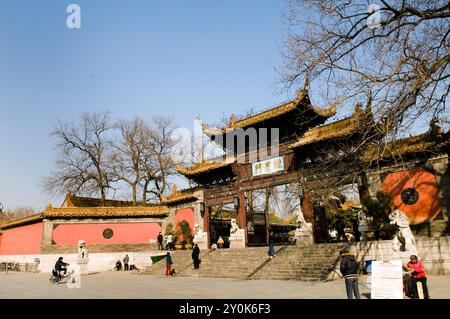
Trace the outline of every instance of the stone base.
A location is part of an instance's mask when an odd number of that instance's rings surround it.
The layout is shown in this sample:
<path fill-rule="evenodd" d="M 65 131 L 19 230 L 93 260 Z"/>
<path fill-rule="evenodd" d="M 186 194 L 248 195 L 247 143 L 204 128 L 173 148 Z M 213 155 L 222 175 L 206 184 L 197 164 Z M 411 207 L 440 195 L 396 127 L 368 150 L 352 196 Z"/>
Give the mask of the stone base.
<path fill-rule="evenodd" d="M 245 248 L 245 233 L 244 229 L 239 229 L 237 232 L 229 237 L 230 247 L 231 248 Z"/>
<path fill-rule="evenodd" d="M 208 241 L 207 238 L 208 238 L 207 233 L 203 233 L 203 236 L 200 238 L 195 238 L 194 236 L 193 243 L 198 245 L 198 246 L 201 250 L 205 249 L 203 250 L 209 249 Z"/>
<path fill-rule="evenodd" d="M 88 264 L 86 263 L 80 263 L 82 264 L 77 264 L 77 268 L 79 269 L 79 274 L 81 275 L 85 275 L 89 274 L 88 268 Z"/>

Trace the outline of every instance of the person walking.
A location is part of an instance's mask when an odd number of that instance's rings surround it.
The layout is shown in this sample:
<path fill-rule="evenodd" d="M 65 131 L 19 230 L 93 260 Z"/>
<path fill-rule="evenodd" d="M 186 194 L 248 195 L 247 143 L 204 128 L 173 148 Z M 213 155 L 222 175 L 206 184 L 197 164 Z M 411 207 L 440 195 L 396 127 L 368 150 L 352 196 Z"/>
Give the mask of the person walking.
<path fill-rule="evenodd" d="M 125 271 L 128 271 L 129 269 L 129 256 L 126 254 L 123 260 L 124 268 Z"/>
<path fill-rule="evenodd" d="M 194 267 L 194 269 L 199 269 L 200 261 L 199 257 L 200 253 L 200 248 L 199 250 L 198 244 L 195 244 L 195 245 L 192 252 L 192 256 Z"/>
<path fill-rule="evenodd" d="M 163 236 L 161 232 L 160 231 L 157 237 L 158 247 L 158 248 L 161 252 L 163 249 Z"/>
<path fill-rule="evenodd" d="M 165 259 L 166 259 L 166 276 L 171 276 L 172 274 L 172 268 L 173 262 L 171 257 L 170 252 L 167 252 Z"/>
<path fill-rule="evenodd" d="M 418 299 L 422 297 L 422 294 L 419 293 L 418 284 L 420 282 L 422 287 L 423 295 L 423 299 L 429 299 L 427 284 L 427 277 L 426 277 L 424 264 L 420 261 L 416 255 L 410 255 L 410 262 L 407 263 L 406 267 L 407 271 L 411 274 L 412 289 L 412 293 L 413 299 Z"/>
<path fill-rule="evenodd" d="M 273 232 L 270 232 L 269 237 L 269 248 L 268 255 L 269 253 L 269 258 L 271 258 L 271 259 L 276 256 L 275 254 L 274 241 L 274 237 Z"/>
<path fill-rule="evenodd" d="M 356 299 L 360 299 L 360 296 L 358 282 L 358 272 L 359 264 L 356 260 L 355 256 L 350 252 L 350 247 L 345 247 L 341 252 L 341 259 L 340 270 L 345 279 L 346 290 L 348 299 L 353 299 L 353 293 Z"/>

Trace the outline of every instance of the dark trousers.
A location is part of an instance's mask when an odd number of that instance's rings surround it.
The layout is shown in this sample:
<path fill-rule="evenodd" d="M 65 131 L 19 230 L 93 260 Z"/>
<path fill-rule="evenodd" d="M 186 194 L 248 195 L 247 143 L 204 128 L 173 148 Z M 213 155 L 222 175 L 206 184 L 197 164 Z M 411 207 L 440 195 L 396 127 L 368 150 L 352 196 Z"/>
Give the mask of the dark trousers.
<path fill-rule="evenodd" d="M 427 278 L 425 277 L 423 278 L 411 278 L 412 280 L 412 291 L 413 299 L 418 299 L 419 297 L 417 286 L 417 282 L 421 282 L 422 284 L 423 291 L 424 295 L 424 299 L 429 299 L 428 291 L 427 286 Z"/>
<path fill-rule="evenodd" d="M 124 270 L 127 271 L 129 270 L 129 266 L 128 263 L 124 263 Z"/>
<path fill-rule="evenodd" d="M 360 299 L 360 296 L 358 284 L 358 278 L 348 278 L 350 279 L 345 279 L 346 290 L 348 299 L 353 299 L 353 293 L 355 297 L 355 299 Z"/>
<path fill-rule="evenodd" d="M 199 269 L 200 261 L 197 257 L 196 259 L 193 259 L 194 268 L 197 269 Z"/>
<path fill-rule="evenodd" d="M 60 268 L 62 269 L 57 269 L 57 273 L 58 272 L 60 276 L 65 275 L 66 275 L 67 271 L 67 269 L 65 268 Z"/>
<path fill-rule="evenodd" d="M 337 241 L 341 241 L 341 239 L 342 237 L 344 241 L 347 241 L 346 234 L 345 236 L 345 231 L 343 230 L 337 230 Z"/>
<path fill-rule="evenodd" d="M 275 243 L 271 242 L 269 244 L 269 253 L 268 251 L 269 256 L 273 256 L 275 255 L 275 251 L 274 244 Z"/>

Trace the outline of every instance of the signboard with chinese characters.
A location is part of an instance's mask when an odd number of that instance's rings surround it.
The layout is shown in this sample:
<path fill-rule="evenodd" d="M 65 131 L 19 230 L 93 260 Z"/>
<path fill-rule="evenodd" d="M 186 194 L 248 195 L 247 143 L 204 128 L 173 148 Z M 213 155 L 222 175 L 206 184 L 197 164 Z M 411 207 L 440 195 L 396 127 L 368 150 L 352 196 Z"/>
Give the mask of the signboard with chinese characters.
<path fill-rule="evenodd" d="M 394 260 L 392 261 L 373 261 L 372 264 L 371 299 L 403 299 L 403 281 L 402 260 Z"/>
<path fill-rule="evenodd" d="M 258 162 L 252 164 L 252 176 L 257 176 L 266 174 L 270 174 L 284 170 L 284 158 L 285 157 L 281 156 Z"/>

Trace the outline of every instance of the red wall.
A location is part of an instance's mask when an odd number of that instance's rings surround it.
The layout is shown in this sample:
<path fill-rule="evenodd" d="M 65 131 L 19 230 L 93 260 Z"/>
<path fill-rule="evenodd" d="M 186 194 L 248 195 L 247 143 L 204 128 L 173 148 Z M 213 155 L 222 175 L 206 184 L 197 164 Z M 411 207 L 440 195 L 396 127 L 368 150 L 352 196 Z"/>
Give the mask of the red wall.
<path fill-rule="evenodd" d="M 160 224 L 156 223 L 111 223 L 89 224 L 83 224 L 59 224 L 53 231 L 53 241 L 58 245 L 69 245 L 78 244 L 78 240 L 85 240 L 87 244 L 130 244 L 149 243 L 150 238 L 156 240 L 158 233 L 162 230 Z M 111 238 L 107 239 L 103 237 L 103 231 L 108 228 L 112 229 L 113 235 Z"/>
<path fill-rule="evenodd" d="M 174 224 L 175 228 L 179 222 L 183 220 L 186 220 L 189 224 L 191 228 L 192 231 L 192 235 L 194 235 L 194 231 L 195 221 L 193 208 L 189 208 L 184 208 L 177 211 L 176 210 L 175 219 L 175 226 Z"/>
<path fill-rule="evenodd" d="M 1 237 L 0 250 L 0 255 L 36 254 L 40 252 L 41 244 L 43 232 L 43 222 L 4 230 Z"/>
<path fill-rule="evenodd" d="M 384 180 L 382 184 L 382 190 L 386 193 L 390 194 L 393 200 L 393 205 L 398 207 L 402 211 L 406 213 L 411 224 L 416 224 L 432 220 L 434 219 L 441 209 L 439 201 L 439 192 L 435 175 L 424 169 L 412 169 L 389 174 Z M 418 201 L 412 205 L 408 205 L 403 202 L 401 198 L 401 192 L 407 188 L 414 188 L 419 194 Z"/>

